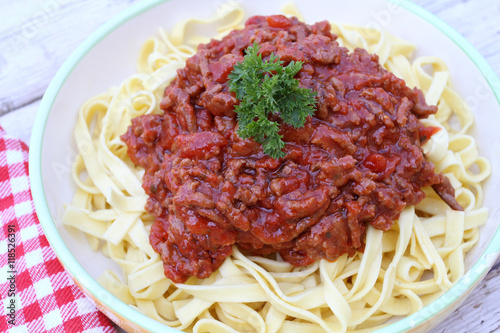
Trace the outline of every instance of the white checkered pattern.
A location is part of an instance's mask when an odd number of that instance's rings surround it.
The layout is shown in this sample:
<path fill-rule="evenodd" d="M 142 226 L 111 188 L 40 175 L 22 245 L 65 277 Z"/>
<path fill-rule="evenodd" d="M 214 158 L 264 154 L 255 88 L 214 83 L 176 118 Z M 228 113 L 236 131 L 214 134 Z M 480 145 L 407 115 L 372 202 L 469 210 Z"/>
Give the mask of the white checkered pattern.
<path fill-rule="evenodd" d="M 0 280 L 0 294 L 3 299 L 0 324 L 0 332 L 18 333 L 95 332 L 117 332 L 112 324 L 77 287 L 58 261 L 45 236 L 37 218 L 31 196 L 28 172 L 28 147 L 21 141 L 9 138 L 0 127 L 0 220 L 2 224 L 2 230 L 0 234 L 0 260 L 2 276 Z M 8 249 L 9 224 L 15 228 L 15 268 L 16 274 L 15 297 L 7 297 L 10 284 L 7 278 L 11 269 L 8 263 Z M 10 324 L 7 309 L 11 299 L 15 299 L 16 310 L 15 317 L 15 325 Z"/>

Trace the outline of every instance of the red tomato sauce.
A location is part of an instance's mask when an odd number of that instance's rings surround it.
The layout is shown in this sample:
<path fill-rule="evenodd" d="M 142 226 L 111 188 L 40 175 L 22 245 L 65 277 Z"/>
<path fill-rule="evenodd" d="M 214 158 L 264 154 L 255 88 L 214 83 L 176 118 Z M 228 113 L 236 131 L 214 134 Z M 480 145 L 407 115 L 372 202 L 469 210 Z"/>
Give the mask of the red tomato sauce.
<path fill-rule="evenodd" d="M 162 256 L 166 276 L 175 282 L 183 282 L 190 276 L 205 278 L 211 275 L 231 253 L 233 244 L 248 255 L 278 256 L 296 266 L 307 265 L 319 259 L 335 260 L 344 253 L 351 255 L 364 249 L 364 237 L 367 224 L 383 230 L 389 230 L 406 205 L 415 205 L 424 198 L 423 186 L 432 186 L 455 209 L 461 208 L 454 198 L 454 191 L 445 177 L 434 172 L 434 165 L 426 160 L 420 147 L 421 139 L 431 137 L 433 130 L 425 129 L 419 120 L 436 112 L 436 107 L 427 105 L 421 91 L 407 87 L 405 82 L 381 67 L 377 56 L 360 49 L 351 52 L 339 46 L 326 21 L 310 25 L 282 16 L 255 16 L 248 20 L 244 29 L 232 32 L 222 40 L 200 45 L 196 54 L 187 60 L 186 67 L 179 70 L 176 78 L 166 89 L 160 105 L 164 113 L 160 115 L 145 115 L 134 119 L 123 139 L 133 162 L 146 169 L 142 184 L 149 198 L 146 208 L 155 218 L 150 235 L 151 246 Z M 301 86 L 317 92 L 317 109 L 313 117 L 308 118 L 304 127 L 297 129 L 282 123 L 280 132 L 285 142 L 286 157 L 277 160 L 263 154 L 261 145 L 253 140 L 239 138 L 236 132 L 237 122 L 234 107 L 238 101 L 228 87 L 227 77 L 236 63 L 242 61 L 245 49 L 258 42 L 264 60 L 274 53 L 287 63 L 291 61 L 303 61 L 303 67 L 296 76 Z"/>

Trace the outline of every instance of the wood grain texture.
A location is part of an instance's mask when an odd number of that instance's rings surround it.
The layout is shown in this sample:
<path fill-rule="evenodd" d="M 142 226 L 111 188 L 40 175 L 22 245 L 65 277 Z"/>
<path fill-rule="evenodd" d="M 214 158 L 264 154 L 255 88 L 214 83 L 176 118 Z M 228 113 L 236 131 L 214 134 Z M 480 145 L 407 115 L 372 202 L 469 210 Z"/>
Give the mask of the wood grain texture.
<path fill-rule="evenodd" d="M 125 1 L 113 1 L 39 0 L 28 0 L 20 1 L 0 0 L 0 6 L 2 14 L 0 33 L 0 115 L 4 114 L 35 101 L 41 98 L 51 79 L 62 64 L 84 39 L 105 22 L 137 0 Z"/>
<path fill-rule="evenodd" d="M 499 309 L 500 301 L 499 297 L 500 293 L 500 267 L 493 268 L 486 277 L 467 299 L 465 303 L 443 322 L 440 325 L 433 329 L 432 333 L 459 333 L 463 332 L 474 333 L 489 333 L 500 332 L 500 311 Z"/>
<path fill-rule="evenodd" d="M 435 15 L 453 28 L 467 39 L 485 58 L 495 71 L 497 75 L 500 75 L 500 27 L 499 23 L 500 15 L 500 1 L 496 0 L 464 0 L 460 1 L 454 0 L 442 0 L 438 1 L 432 0 L 413 0 L 413 2 L 419 5 Z"/>
<path fill-rule="evenodd" d="M 41 101 L 40 98 L 34 102 L 24 106 L 12 112 L 10 112 L 0 117 L 0 125 L 8 134 L 15 135 L 15 137 L 20 139 L 29 144 L 34 119 Z"/>
<path fill-rule="evenodd" d="M 34 118 L 42 96 L 50 81 L 58 69 L 79 44 L 103 23 L 138 0 L 94 0 L 88 1 L 66 0 L 26 0 L 20 1 L 0 0 L 0 101 L 0 125 L 10 134 L 29 142 Z M 500 75 L 500 26 L 498 22 L 500 15 L 500 0 L 414 0 L 415 3 L 428 10 L 447 23 L 460 33 L 482 54 L 498 75 Z M 431 333 L 459 333 L 463 332 L 486 333 L 500 332 L 500 260 L 463 305 L 435 329 Z"/>

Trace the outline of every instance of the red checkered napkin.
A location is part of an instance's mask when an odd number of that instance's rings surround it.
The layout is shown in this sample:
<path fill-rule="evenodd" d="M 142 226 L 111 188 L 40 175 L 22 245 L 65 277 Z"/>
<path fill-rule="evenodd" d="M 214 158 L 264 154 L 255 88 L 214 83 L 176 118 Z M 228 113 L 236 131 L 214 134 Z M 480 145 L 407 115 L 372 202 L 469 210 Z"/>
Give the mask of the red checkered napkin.
<path fill-rule="evenodd" d="M 2 226 L 0 237 L 0 264 L 2 268 L 0 278 L 0 294 L 2 301 L 0 332 L 23 332 L 32 333 L 55 332 L 117 332 L 110 320 L 94 306 L 92 302 L 80 291 L 58 261 L 43 232 L 35 212 L 30 190 L 28 174 L 28 146 L 21 141 L 8 137 L 0 126 L 0 219 Z"/>

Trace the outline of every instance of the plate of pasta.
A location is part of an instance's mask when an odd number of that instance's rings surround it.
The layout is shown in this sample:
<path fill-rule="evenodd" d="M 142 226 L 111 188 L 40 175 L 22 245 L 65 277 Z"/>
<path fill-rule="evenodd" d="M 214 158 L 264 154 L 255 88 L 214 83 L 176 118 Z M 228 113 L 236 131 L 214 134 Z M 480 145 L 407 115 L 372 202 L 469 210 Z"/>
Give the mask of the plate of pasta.
<path fill-rule="evenodd" d="M 408 1 L 202 1 L 155 0 L 138 3 L 104 25 L 79 47 L 58 72 L 43 98 L 33 130 L 30 154 L 30 177 L 36 210 L 49 242 L 77 285 L 118 325 L 131 332 L 426 332 L 457 308 L 488 271 L 500 253 L 499 210 L 496 200 L 500 179 L 494 170 L 500 155 L 500 90 L 497 77 L 477 51 L 447 25 Z"/>

